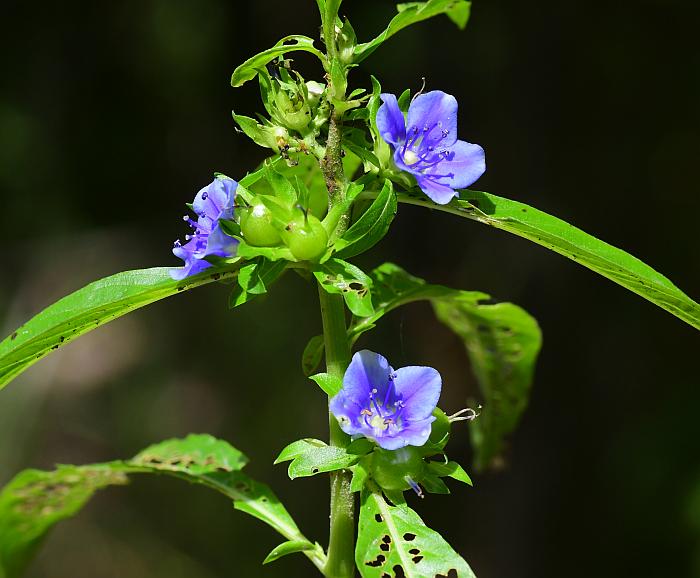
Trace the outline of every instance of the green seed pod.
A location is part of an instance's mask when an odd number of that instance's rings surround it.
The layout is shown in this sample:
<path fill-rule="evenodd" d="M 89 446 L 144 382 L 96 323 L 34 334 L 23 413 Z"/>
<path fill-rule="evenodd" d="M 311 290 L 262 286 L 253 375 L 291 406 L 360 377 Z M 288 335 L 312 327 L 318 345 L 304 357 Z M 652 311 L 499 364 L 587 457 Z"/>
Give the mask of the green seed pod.
<path fill-rule="evenodd" d="M 314 261 L 320 258 L 326 252 L 328 241 L 328 236 L 320 220 L 311 214 L 305 215 L 302 214 L 290 222 L 287 226 L 283 237 L 284 241 L 296 259 Z"/>
<path fill-rule="evenodd" d="M 373 478 L 380 487 L 387 490 L 407 490 L 415 486 L 416 482 L 420 481 L 424 476 L 425 464 L 419 447 L 407 446 L 396 450 L 384 450 L 378 447 L 373 453 L 370 468 L 370 472 Z"/>
<path fill-rule="evenodd" d="M 260 247 L 269 247 L 281 244 L 282 239 L 278 231 L 274 226 L 272 222 L 272 216 L 268 208 L 262 203 L 258 203 L 251 206 L 247 211 L 243 212 L 240 223 L 241 231 L 246 242 L 250 245 Z"/>

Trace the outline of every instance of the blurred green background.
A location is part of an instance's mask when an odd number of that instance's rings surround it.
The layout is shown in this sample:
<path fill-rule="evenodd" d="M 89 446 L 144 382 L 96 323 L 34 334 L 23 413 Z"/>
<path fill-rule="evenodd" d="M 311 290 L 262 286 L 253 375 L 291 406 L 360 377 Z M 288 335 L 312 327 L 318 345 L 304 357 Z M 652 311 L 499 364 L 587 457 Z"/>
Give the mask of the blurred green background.
<path fill-rule="evenodd" d="M 540 320 L 545 339 L 530 407 L 511 445 L 505 470 L 476 476 L 474 489 L 456 487 L 452 497 L 431 496 L 415 505 L 428 524 L 443 532 L 482 578 L 700 576 L 700 398 L 697 333 L 674 317 L 571 262 L 516 237 L 449 216 L 403 206 L 390 235 L 359 263 L 366 268 L 391 259 L 418 276 L 456 287 L 481 290 L 525 307 Z M 138 0 L 111 2 L 10 2 L 4 3 L 0 39 L 0 190 L 4 257 L 0 285 L 0 323 L 4 335 L 47 304 L 91 280 L 121 270 L 179 263 L 170 253 L 172 240 L 184 234 L 183 207 L 217 170 L 236 177 L 257 164 L 266 153 L 234 131 L 230 110 L 250 115 L 260 109 L 254 82 L 234 92 L 227 83 L 234 66 L 289 33 L 318 34 L 314 1 Z M 632 252 L 665 274 L 697 300 L 700 295 L 699 257 L 700 45 L 697 41 L 698 8 L 691 0 L 620 0 L 597 5 L 583 0 L 477 1 L 468 30 L 460 34 L 444 16 L 405 31 L 376 52 L 350 79 L 365 87 L 372 71 L 392 93 L 426 84 L 456 95 L 460 102 L 460 138 L 484 145 L 489 169 L 477 188 L 530 203 Z M 100 329 L 41 362 L 0 393 L 0 484 L 23 468 L 128 457 L 152 442 L 193 431 L 221 435 L 252 457 L 249 473 L 271 483 L 310 538 L 326 541 L 326 479 L 286 480 L 285 467 L 270 464 L 283 445 L 301 436 L 325 436 L 324 398 L 300 372 L 300 355 L 307 339 L 320 331 L 315 291 L 290 274 L 265 298 L 232 312 L 226 309 L 227 287 L 211 286 L 166 300 Z M 136 479 L 129 487 L 104 490 L 80 516 L 57 527 L 29 575 L 36 578 L 312 576 L 305 559 L 291 557 L 261 570 L 259 563 L 279 539 L 267 527 L 233 510 L 223 497 L 168 479 Z M 459 341 L 434 320 L 429 306 L 417 304 L 395 313 L 361 345 L 386 353 L 395 366 L 429 363 L 444 375 L 443 408 L 457 411 L 476 388 Z M 394 11 L 392 1 L 346 0 L 344 8 L 362 40 L 375 34 Z M 469 461 L 466 426 L 454 435 L 450 456 Z M 302 55 L 297 62 L 310 79 L 319 71 Z"/>

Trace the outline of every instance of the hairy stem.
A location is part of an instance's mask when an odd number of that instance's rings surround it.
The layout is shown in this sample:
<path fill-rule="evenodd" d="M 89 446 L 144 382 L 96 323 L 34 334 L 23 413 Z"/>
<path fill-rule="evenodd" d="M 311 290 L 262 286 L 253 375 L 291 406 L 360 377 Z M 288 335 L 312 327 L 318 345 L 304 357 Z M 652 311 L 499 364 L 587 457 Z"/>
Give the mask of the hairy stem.
<path fill-rule="evenodd" d="M 329 197 L 329 208 L 344 202 L 346 193 L 347 185 L 342 159 L 343 155 L 342 146 L 342 118 L 334 110 L 329 121 L 327 142 L 325 155 L 320 163 Z M 349 222 L 349 213 L 346 212 L 340 219 L 335 231 L 337 235 L 341 235 L 347 229 Z"/>
<path fill-rule="evenodd" d="M 329 578 L 351 578 L 354 574 L 354 496 L 350 489 L 351 476 L 348 471 L 331 472 L 330 533 L 327 562 L 324 573 Z M 342 379 L 350 358 L 350 347 L 346 333 L 345 310 L 342 296 L 329 294 L 319 286 L 319 296 L 323 326 L 327 372 Z M 334 446 L 347 446 L 349 437 L 341 430 L 335 417 L 329 414 L 330 444 Z"/>

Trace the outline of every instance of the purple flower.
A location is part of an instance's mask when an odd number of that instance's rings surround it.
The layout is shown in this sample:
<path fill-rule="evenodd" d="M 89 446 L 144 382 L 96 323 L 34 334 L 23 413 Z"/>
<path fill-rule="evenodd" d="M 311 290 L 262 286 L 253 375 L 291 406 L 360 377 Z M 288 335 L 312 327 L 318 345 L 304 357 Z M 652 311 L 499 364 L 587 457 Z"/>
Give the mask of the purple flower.
<path fill-rule="evenodd" d="M 411 102 L 406 119 L 399 108 L 396 96 L 392 94 L 381 94 L 382 104 L 377 112 L 376 121 L 381 137 L 394 149 L 394 161 L 399 169 L 410 173 L 415 177 L 418 185 L 428 197 L 438 204 L 448 204 L 458 193 L 454 190 L 468 187 L 485 172 L 485 151 L 478 145 L 457 140 L 457 102 L 454 97 L 441 91 L 432 91 L 416 96 Z"/>
<path fill-rule="evenodd" d="M 173 248 L 173 254 L 184 261 L 184 267 L 172 269 L 171 274 L 172 278 L 178 280 L 199 273 L 212 265 L 205 258 L 211 256 L 227 258 L 235 255 L 238 244 L 237 240 L 225 234 L 220 228 L 219 219 L 233 220 L 233 216 L 235 195 L 238 183 L 230 178 L 222 177 L 217 177 L 209 185 L 198 192 L 191 207 L 198 217 L 196 221 L 186 214 L 183 218 L 193 229 L 192 234 L 185 237 L 186 242 L 183 246 L 180 241 L 176 241 Z"/>
<path fill-rule="evenodd" d="M 441 376 L 434 368 L 413 366 L 401 368 L 395 371 L 384 357 L 367 349 L 355 354 L 344 376 L 342 389 L 330 402 L 330 410 L 338 420 L 342 430 L 352 436 L 362 435 L 376 442 L 383 449 L 394 450 L 408 445 L 421 446 L 425 444 L 431 432 L 431 424 L 435 419 L 432 413 L 436 406 L 441 392 Z"/>

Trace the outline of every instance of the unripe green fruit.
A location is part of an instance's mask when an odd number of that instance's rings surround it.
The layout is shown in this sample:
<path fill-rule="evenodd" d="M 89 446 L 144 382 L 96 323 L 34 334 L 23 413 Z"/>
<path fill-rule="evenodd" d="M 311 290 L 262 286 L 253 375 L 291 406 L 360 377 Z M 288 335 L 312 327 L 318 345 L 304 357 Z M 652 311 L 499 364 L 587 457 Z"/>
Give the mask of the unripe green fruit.
<path fill-rule="evenodd" d="M 408 446 L 394 451 L 377 448 L 372 454 L 371 475 L 380 487 L 387 490 L 406 490 L 410 488 L 409 479 L 415 482 L 421 481 L 424 474 L 425 464 L 419 447 Z"/>
<path fill-rule="evenodd" d="M 299 260 L 303 260 L 314 261 L 320 258 L 326 251 L 328 242 L 328 236 L 320 220 L 309 213 L 306 217 L 302 215 L 291 221 L 287 226 L 283 237 L 286 244 L 295 258 Z"/>
<path fill-rule="evenodd" d="M 264 204 L 260 203 L 252 206 L 242 214 L 240 223 L 241 231 L 246 242 L 252 246 L 263 247 L 276 246 L 281 244 L 282 240 L 278 230 L 272 225 L 272 216 L 269 210 Z"/>

